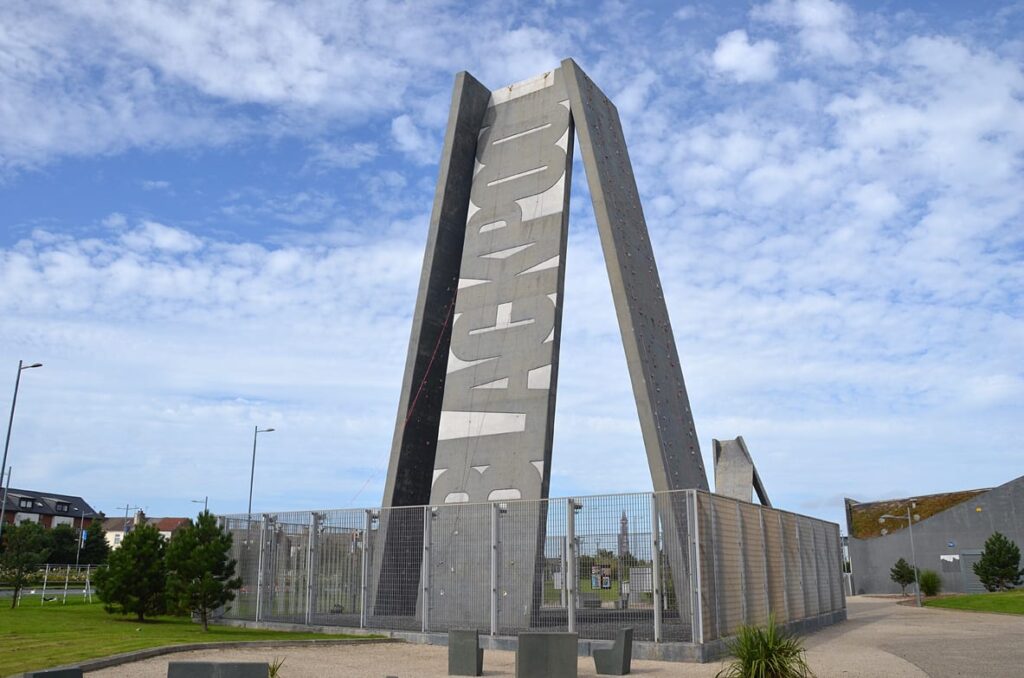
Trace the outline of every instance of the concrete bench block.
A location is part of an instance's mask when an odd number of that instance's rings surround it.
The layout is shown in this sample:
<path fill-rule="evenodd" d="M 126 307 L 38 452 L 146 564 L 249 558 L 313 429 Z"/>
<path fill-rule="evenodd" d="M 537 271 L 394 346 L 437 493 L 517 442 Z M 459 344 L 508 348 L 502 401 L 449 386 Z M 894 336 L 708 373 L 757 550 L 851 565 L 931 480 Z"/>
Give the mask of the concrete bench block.
<path fill-rule="evenodd" d="M 180 661 L 168 663 L 167 678 L 269 678 L 269 664 L 265 662 L 189 662 Z"/>
<path fill-rule="evenodd" d="M 482 676 L 483 666 L 483 649 L 479 647 L 479 630 L 450 630 L 448 634 L 448 674 L 463 676 Z"/>
<path fill-rule="evenodd" d="M 25 678 L 83 678 L 83 671 L 79 668 L 65 668 L 61 669 L 55 669 L 32 672 L 23 674 Z"/>
<path fill-rule="evenodd" d="M 516 678 L 534 678 L 540 676 L 548 678 L 577 678 L 578 648 L 578 634 L 563 632 L 523 632 L 518 635 L 518 648 L 516 654 Z"/>
<path fill-rule="evenodd" d="M 596 673 L 600 675 L 626 675 L 630 673 L 633 630 L 631 627 L 618 630 L 613 649 L 595 649 L 592 653 L 595 663 Z"/>

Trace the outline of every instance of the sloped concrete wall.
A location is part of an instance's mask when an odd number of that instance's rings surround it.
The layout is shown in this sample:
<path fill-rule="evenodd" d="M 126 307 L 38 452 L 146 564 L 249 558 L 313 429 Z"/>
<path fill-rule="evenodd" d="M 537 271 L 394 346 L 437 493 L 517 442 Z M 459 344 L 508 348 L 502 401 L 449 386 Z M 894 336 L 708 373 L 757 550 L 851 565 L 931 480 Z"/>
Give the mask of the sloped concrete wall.
<path fill-rule="evenodd" d="M 973 577 L 970 566 L 964 562 L 963 554 L 983 550 L 985 541 L 995 531 L 1001 532 L 1024 549 L 1024 475 L 981 495 L 914 524 L 914 540 L 919 568 L 933 570 L 940 574 L 945 592 L 963 592 L 968 577 Z M 889 570 L 901 556 L 911 563 L 910 532 L 905 528 L 884 536 L 867 539 L 849 538 L 849 547 L 854 593 L 899 593 L 900 587 L 890 579 Z M 943 571 L 942 555 L 961 557 L 957 562 L 962 570 L 954 572 Z M 900 521 L 891 521 L 895 526 Z"/>

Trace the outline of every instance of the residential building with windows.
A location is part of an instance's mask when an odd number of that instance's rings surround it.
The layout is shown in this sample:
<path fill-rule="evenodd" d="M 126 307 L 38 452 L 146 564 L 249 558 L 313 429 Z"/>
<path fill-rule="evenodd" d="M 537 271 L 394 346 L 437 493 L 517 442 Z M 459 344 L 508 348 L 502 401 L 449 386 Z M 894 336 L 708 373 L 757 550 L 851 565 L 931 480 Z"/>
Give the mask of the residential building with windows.
<path fill-rule="evenodd" d="M 145 524 L 155 527 L 165 539 L 170 539 L 174 533 L 187 524 L 190 519 L 183 517 L 172 517 L 156 518 L 147 516 L 140 510 L 134 516 L 126 521 L 124 517 L 116 518 L 105 518 L 103 528 L 106 535 L 106 540 L 112 549 L 120 546 L 126 534 L 140 525 Z"/>
<path fill-rule="evenodd" d="M 68 525 L 75 528 L 85 528 L 96 518 L 102 517 L 82 497 L 49 492 L 14 488 L 8 488 L 6 501 L 2 509 L 2 519 L 5 525 L 19 524 L 26 521 L 40 524 L 48 529 L 61 525 Z"/>

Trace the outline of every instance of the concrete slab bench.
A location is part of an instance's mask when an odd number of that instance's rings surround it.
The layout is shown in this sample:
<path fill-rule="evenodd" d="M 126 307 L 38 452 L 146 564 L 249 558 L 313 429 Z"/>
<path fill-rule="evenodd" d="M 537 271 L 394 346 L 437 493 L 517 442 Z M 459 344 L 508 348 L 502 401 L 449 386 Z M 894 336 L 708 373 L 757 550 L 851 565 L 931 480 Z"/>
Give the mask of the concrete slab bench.
<path fill-rule="evenodd" d="M 168 663 L 167 678 L 269 678 L 269 664 L 265 662 L 190 662 L 178 661 Z"/>
<path fill-rule="evenodd" d="M 600 675 L 626 675 L 630 673 L 631 665 L 631 654 L 633 634 L 633 627 L 618 630 L 613 649 L 595 649 L 592 653 L 595 663 L 596 673 Z"/>
<path fill-rule="evenodd" d="M 83 678 L 83 671 L 79 668 L 65 668 L 61 669 L 55 669 L 30 672 L 24 674 L 24 678 Z"/>
<path fill-rule="evenodd" d="M 516 652 L 516 678 L 534 678 L 541 676 L 548 678 L 577 678 L 578 650 L 578 634 L 563 632 L 523 632 L 518 635 L 518 648 Z"/>
<path fill-rule="evenodd" d="M 479 647 L 479 630 L 450 630 L 448 634 L 448 674 L 462 676 L 482 676 L 483 666 L 483 649 Z"/>

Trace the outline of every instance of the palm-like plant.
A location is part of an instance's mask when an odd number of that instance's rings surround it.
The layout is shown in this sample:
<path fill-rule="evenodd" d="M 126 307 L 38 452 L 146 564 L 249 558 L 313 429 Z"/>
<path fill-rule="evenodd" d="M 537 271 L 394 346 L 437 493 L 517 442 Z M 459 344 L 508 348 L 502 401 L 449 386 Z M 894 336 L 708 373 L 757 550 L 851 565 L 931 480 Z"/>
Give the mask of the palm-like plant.
<path fill-rule="evenodd" d="M 814 675 L 806 661 L 804 648 L 800 639 L 776 625 L 773 613 L 769 617 L 766 626 L 742 626 L 735 639 L 728 643 L 729 652 L 736 657 L 729 665 L 717 673 L 715 678 L 813 678 Z"/>

